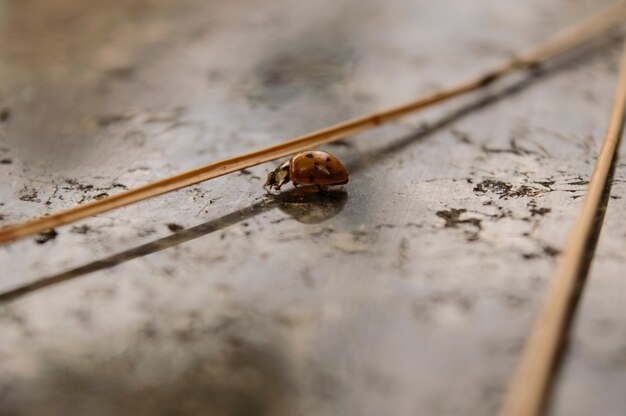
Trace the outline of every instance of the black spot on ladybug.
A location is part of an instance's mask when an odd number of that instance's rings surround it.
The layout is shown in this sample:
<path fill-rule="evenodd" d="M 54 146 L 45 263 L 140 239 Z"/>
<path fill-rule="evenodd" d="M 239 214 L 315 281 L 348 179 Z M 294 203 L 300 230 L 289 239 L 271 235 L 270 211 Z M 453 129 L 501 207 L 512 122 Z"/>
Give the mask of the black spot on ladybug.
<path fill-rule="evenodd" d="M 331 158 L 330 157 L 326 157 L 325 161 L 328 162 L 332 161 L 331 160 Z"/>
<path fill-rule="evenodd" d="M 305 155 L 307 158 L 312 158 L 315 156 L 311 153 L 309 153 Z"/>

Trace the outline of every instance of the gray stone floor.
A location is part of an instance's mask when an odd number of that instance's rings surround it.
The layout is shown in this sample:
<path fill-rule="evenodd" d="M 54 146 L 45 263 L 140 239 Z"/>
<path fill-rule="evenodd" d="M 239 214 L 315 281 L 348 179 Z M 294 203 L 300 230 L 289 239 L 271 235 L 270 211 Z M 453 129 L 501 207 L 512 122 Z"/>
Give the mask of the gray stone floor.
<path fill-rule="evenodd" d="M 266 195 L 261 185 L 271 163 L 57 229 L 57 234 L 26 239 L 0 248 L 0 292 L 40 280 L 43 287 L 0 305 L 0 413 L 11 415 L 236 415 L 488 415 L 496 412 L 565 237 L 579 207 L 608 120 L 622 38 L 610 35 L 550 65 L 537 75 L 521 76 L 398 122 L 325 147 L 345 163 L 351 174 L 350 184 L 325 195 Z M 266 146 L 353 116 L 398 104 L 481 71 L 587 15 L 608 2 L 589 0 L 316 1 L 6 0 L 0 3 L 0 224 L 10 224 L 126 189 L 222 158 Z M 556 415 L 622 415 L 626 402 L 626 332 L 624 323 L 626 243 L 624 162 L 618 164 L 603 232 L 549 413 Z"/>

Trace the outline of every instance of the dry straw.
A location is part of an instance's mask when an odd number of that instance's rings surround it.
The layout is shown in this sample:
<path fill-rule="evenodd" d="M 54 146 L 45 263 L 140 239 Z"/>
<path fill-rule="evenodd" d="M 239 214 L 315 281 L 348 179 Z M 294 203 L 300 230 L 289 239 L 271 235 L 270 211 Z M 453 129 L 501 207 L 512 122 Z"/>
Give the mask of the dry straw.
<path fill-rule="evenodd" d="M 594 230 L 594 225 L 609 178 L 609 174 L 622 133 L 626 112 L 626 46 L 621 65 L 621 73 L 610 117 L 608 129 L 591 177 L 588 189 L 579 215 L 571 230 L 563 252 L 560 258 L 543 305 L 528 338 L 519 364 L 500 414 L 502 416 L 535 416 L 541 414 L 546 403 L 550 384 L 560 348 L 567 331 L 569 315 L 575 307 L 578 289 L 585 267 L 584 263 L 589 245 L 595 233 L 599 233 L 600 229 Z"/>
<path fill-rule="evenodd" d="M 296 153 L 323 144 L 338 140 L 347 136 L 391 121 L 408 114 L 446 100 L 484 87 L 510 73 L 535 66 L 549 59 L 565 52 L 622 23 L 626 17 L 626 2 L 620 1 L 572 27 L 561 32 L 524 53 L 519 54 L 500 66 L 453 86 L 435 92 L 411 102 L 386 110 L 352 119 L 335 125 L 261 150 L 220 161 L 98 200 L 92 201 L 79 206 L 18 224 L 8 226 L 0 230 L 0 244 L 5 243 L 137 202 L 224 175 Z"/>

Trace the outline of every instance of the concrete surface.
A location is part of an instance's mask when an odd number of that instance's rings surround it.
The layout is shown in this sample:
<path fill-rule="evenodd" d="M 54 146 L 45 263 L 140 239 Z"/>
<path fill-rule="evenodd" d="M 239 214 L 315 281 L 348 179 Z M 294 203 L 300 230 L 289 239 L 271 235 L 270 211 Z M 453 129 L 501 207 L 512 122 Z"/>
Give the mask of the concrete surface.
<path fill-rule="evenodd" d="M 621 38 L 608 36 L 530 76 L 522 76 L 399 122 L 325 147 L 347 165 L 351 183 L 329 194 L 302 196 L 289 191 L 272 198 L 260 187 L 271 163 L 60 228 L 51 233 L 0 247 L 0 292 L 38 280 L 42 287 L 0 305 L 0 413 L 10 415 L 174 415 L 494 415 L 569 227 L 576 214 L 605 128 L 616 79 Z M 606 2 L 583 0 L 330 1 L 4 0 L 0 5 L 0 225 L 18 222 L 294 136 L 352 116 L 393 105 L 481 71 L 591 13 Z M 605 225 L 550 414 L 558 415 L 623 415 L 626 381 L 626 334 L 624 330 L 624 163 L 618 165 Z"/>

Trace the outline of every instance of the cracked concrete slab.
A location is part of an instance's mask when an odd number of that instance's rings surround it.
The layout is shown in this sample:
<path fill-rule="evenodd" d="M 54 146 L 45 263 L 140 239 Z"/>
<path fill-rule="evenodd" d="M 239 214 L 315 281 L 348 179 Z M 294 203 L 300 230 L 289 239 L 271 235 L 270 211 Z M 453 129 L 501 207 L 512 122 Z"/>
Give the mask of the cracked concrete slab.
<path fill-rule="evenodd" d="M 401 415 L 494 415 L 567 233 L 581 202 L 607 121 L 616 75 L 620 39 L 610 36 L 529 76 L 521 76 L 406 119 L 323 147 L 343 161 L 350 173 L 350 184 L 327 194 L 302 196 L 290 190 L 278 196 L 266 195 L 261 185 L 273 164 L 259 166 L 63 227 L 49 233 L 0 247 L 0 292 L 31 284 L 0 304 L 0 413 L 25 415 L 112 414 Z M 495 0 L 419 2 L 329 1 L 129 1 L 19 0 L 0 4 L 0 149 L 0 224 L 9 224 L 99 198 L 232 155 L 260 148 L 356 115 L 399 103 L 483 70 L 596 10 L 600 4 L 592 0 L 505 2 Z M 624 165 L 619 164 L 602 238 L 552 412 L 576 416 L 593 407 L 611 415 L 620 409 L 624 334 L 619 331 L 625 238 L 622 216 Z"/>

